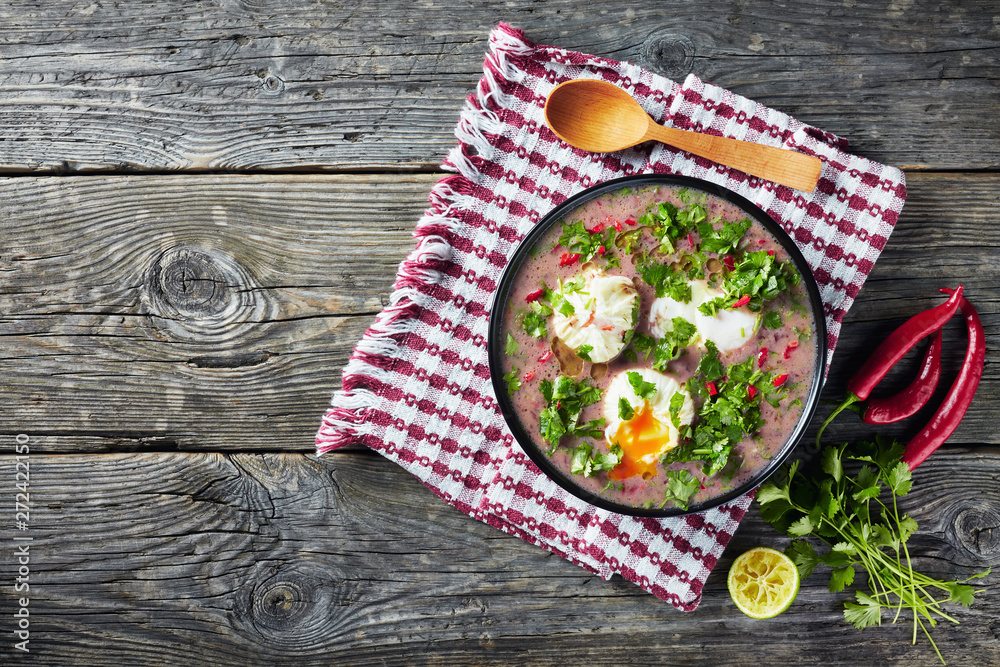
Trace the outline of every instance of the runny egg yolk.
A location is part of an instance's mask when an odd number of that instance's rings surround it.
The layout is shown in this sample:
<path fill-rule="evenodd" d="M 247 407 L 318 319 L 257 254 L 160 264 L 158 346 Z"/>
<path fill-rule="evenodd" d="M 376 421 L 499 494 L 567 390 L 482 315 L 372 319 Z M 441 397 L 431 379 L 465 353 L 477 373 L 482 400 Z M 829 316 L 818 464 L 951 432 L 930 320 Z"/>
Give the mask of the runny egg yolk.
<path fill-rule="evenodd" d="M 620 424 L 613 440 L 622 448 L 622 461 L 607 474 L 609 478 L 616 481 L 638 476 L 649 479 L 656 474 L 656 462 L 661 452 L 674 444 L 671 426 L 658 420 L 654 415 L 647 401 L 633 418 Z"/>

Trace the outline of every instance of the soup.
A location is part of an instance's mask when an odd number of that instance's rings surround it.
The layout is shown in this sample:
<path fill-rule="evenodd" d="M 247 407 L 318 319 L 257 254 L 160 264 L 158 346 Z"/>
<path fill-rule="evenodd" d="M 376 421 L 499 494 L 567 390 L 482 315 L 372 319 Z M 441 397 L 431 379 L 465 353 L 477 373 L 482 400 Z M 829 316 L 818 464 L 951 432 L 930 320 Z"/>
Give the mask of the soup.
<path fill-rule="evenodd" d="M 532 248 L 513 276 L 502 316 L 503 378 L 514 414 L 538 451 L 582 490 L 623 506 L 647 509 L 687 508 L 745 485 L 782 450 L 799 421 L 816 377 L 816 327 L 805 282 L 780 242 L 765 227 L 734 204 L 707 192 L 667 184 L 635 190 L 624 188 L 589 200 L 557 221 Z"/>

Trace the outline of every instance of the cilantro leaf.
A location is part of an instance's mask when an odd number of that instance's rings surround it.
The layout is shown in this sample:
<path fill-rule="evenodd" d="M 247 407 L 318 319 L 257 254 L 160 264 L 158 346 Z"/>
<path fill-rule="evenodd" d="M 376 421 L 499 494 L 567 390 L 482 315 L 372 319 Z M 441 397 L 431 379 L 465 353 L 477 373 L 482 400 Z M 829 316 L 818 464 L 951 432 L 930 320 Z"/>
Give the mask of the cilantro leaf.
<path fill-rule="evenodd" d="M 564 435 L 599 438 L 603 436 L 604 418 L 593 419 L 581 425 L 580 418 L 584 408 L 600 400 L 601 396 L 600 390 L 590 385 L 586 378 L 578 382 L 567 376 L 558 376 L 555 383 L 542 379 L 538 385 L 547 405 L 540 414 L 540 431 L 543 439 L 551 445 L 557 446 Z"/>
<path fill-rule="evenodd" d="M 836 593 L 840 592 L 853 583 L 856 572 L 853 566 L 848 565 L 832 571 L 828 588 L 832 593 Z"/>
<path fill-rule="evenodd" d="M 576 349 L 576 354 L 582 359 L 586 361 L 591 361 L 590 354 L 593 350 L 593 345 L 582 345 Z"/>
<path fill-rule="evenodd" d="M 666 472 L 667 480 L 667 487 L 665 493 L 664 505 L 669 502 L 672 502 L 684 511 L 688 509 L 691 496 L 699 490 L 701 485 L 698 479 L 691 474 L 688 470 L 671 470 Z"/>
<path fill-rule="evenodd" d="M 820 562 L 814 547 L 809 541 L 800 539 L 792 541 L 785 550 L 785 554 L 792 560 L 799 572 L 800 579 L 804 579 L 809 576 Z"/>
<path fill-rule="evenodd" d="M 530 335 L 537 338 L 546 338 L 548 334 L 547 329 L 546 318 L 539 313 L 534 311 L 529 311 L 524 317 L 522 322 L 525 332 Z"/>
<path fill-rule="evenodd" d="M 508 392 L 511 396 L 514 392 L 521 390 L 521 381 L 519 376 L 519 372 L 517 368 L 513 368 L 511 371 L 503 375 L 503 379 L 506 383 Z"/>
<path fill-rule="evenodd" d="M 630 421 L 634 416 L 634 410 L 628 400 L 623 397 L 619 397 L 618 412 L 619 418 L 623 421 Z"/>
<path fill-rule="evenodd" d="M 610 471 L 620 463 L 622 458 L 622 448 L 613 444 L 607 453 L 595 452 L 593 447 L 588 443 L 582 443 L 573 450 L 573 456 L 571 462 L 571 473 L 584 475 L 586 477 L 593 477 L 600 471 Z"/>
<path fill-rule="evenodd" d="M 856 598 L 859 604 L 849 602 L 845 603 L 844 616 L 845 620 L 853 625 L 857 629 L 881 625 L 881 605 L 874 599 L 860 591 L 856 592 Z"/>
<path fill-rule="evenodd" d="M 655 294 L 657 298 L 669 296 L 675 300 L 684 303 L 689 303 L 692 298 L 692 290 L 686 275 L 681 271 L 676 270 L 668 264 L 660 263 L 643 263 L 638 265 L 638 271 L 642 280 L 655 289 Z"/>
<path fill-rule="evenodd" d="M 505 346 L 505 355 L 512 355 L 517 353 L 519 349 L 519 345 L 517 341 L 509 331 L 507 334 Z"/>
<path fill-rule="evenodd" d="M 645 381 L 640 373 L 635 371 L 627 371 L 627 378 L 635 393 L 640 399 L 647 399 L 657 392 L 655 383 Z"/>

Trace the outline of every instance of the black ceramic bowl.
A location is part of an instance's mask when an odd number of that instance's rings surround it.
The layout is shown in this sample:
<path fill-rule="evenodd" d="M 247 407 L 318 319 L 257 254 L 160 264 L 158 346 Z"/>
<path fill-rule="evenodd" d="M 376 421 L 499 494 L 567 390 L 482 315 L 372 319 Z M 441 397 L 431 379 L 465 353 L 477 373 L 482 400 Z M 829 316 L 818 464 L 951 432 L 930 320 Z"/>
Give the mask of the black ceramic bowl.
<path fill-rule="evenodd" d="M 557 484 L 570 493 L 600 508 L 631 516 L 669 517 L 700 512 L 730 501 L 748 492 L 760 484 L 782 464 L 801 439 L 817 407 L 826 363 L 826 335 L 823 305 L 809 266 L 793 241 L 780 225 L 753 203 L 740 195 L 716 184 L 698 179 L 675 175 L 639 175 L 606 182 L 583 191 L 568 199 L 545 216 L 517 247 L 503 274 L 493 300 L 494 311 L 490 319 L 488 343 L 489 363 L 493 386 L 503 415 L 518 444 L 538 467 Z M 652 509 L 640 508 L 614 502 L 580 487 L 571 476 L 558 469 L 523 426 L 516 414 L 501 370 L 505 343 L 503 339 L 504 309 L 508 304 L 513 281 L 534 246 L 552 226 L 560 221 L 570 212 L 598 196 L 625 188 L 635 189 L 655 185 L 667 185 L 701 190 L 737 206 L 749 217 L 758 222 L 771 233 L 786 251 L 803 278 L 815 323 L 816 347 L 813 381 L 806 394 L 802 414 L 779 451 L 754 477 L 736 487 L 701 502 L 691 504 L 686 511 L 675 507 Z"/>

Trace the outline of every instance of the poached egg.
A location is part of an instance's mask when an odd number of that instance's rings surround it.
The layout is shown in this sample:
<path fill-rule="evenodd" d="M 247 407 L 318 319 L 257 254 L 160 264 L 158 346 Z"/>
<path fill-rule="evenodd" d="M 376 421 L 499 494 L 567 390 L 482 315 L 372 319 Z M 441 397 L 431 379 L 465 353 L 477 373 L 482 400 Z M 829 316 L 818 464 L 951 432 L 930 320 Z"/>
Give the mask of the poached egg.
<path fill-rule="evenodd" d="M 650 305 L 649 326 L 651 333 L 658 338 L 662 337 L 673 329 L 672 319 L 681 317 L 695 326 L 702 341 L 711 340 L 721 352 L 737 349 L 753 338 L 758 330 L 760 317 L 745 306 L 720 309 L 715 316 L 707 316 L 697 309 L 701 304 L 725 295 L 722 290 L 709 286 L 705 280 L 690 281 L 692 297 L 690 302 L 684 303 L 667 296 L 655 299 Z"/>
<path fill-rule="evenodd" d="M 622 460 L 607 476 L 613 480 L 621 480 L 636 476 L 647 479 L 656 474 L 656 465 L 661 455 L 679 445 L 679 428 L 673 424 L 670 409 L 671 398 L 678 392 L 684 397 L 678 414 L 680 426 L 689 425 L 695 416 L 695 408 L 693 400 L 675 376 L 647 368 L 637 368 L 621 372 L 612 379 L 605 395 L 603 410 L 606 425 L 605 437 L 609 446 L 617 444 L 622 448 Z M 642 399 L 636 392 L 629 374 L 637 374 L 643 382 L 652 384 L 655 389 Z M 623 419 L 619 408 L 622 398 L 631 407 L 632 415 L 627 419 Z"/>
<path fill-rule="evenodd" d="M 636 326 L 638 294 L 631 280 L 623 276 L 608 275 L 599 267 L 585 266 L 580 275 L 583 279 L 582 289 L 563 293 L 565 300 L 573 306 L 573 312 L 567 315 L 557 309 L 553 316 L 553 333 L 575 351 L 584 346 L 591 346 L 588 355 L 591 362 L 598 363 L 606 362 L 618 356 L 626 345 L 626 333 Z"/>

